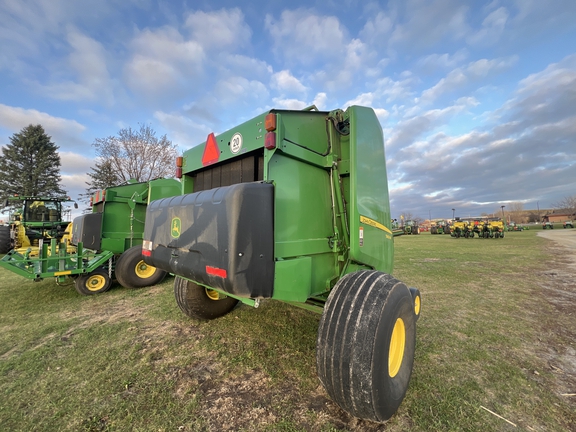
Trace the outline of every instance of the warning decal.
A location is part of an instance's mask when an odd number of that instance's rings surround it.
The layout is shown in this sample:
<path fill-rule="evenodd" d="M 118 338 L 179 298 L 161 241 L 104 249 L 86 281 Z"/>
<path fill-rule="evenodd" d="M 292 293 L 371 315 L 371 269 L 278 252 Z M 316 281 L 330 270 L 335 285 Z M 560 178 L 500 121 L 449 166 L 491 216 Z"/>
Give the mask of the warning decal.
<path fill-rule="evenodd" d="M 230 149 L 233 154 L 237 154 L 242 148 L 242 135 L 239 133 L 235 133 L 232 137 L 230 143 Z"/>
<path fill-rule="evenodd" d="M 392 234 L 391 230 L 382 224 L 374 220 L 367 217 L 361 215 L 360 218 L 360 222 L 366 224 L 384 231 L 390 234 Z"/>

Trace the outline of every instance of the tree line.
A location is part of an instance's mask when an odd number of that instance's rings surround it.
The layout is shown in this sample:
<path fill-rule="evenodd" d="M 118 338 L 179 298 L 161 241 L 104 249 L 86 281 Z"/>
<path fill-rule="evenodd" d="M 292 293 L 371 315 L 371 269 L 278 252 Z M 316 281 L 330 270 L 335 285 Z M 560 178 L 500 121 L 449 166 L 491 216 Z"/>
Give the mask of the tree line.
<path fill-rule="evenodd" d="M 123 128 L 116 135 L 97 139 L 92 144 L 96 156 L 94 165 L 87 174 L 90 179 L 86 184 L 86 193 L 80 195 L 80 200 L 87 200 L 95 191 L 122 184 L 131 179 L 142 182 L 162 177 L 173 177 L 175 158 L 179 155 L 176 147 L 165 135 L 157 137 L 155 132 L 149 125 L 141 124 L 138 129 Z M 9 143 L 2 147 L 2 158 L 0 158 L 0 201 L 12 195 L 59 197 L 66 195 L 65 186 L 61 184 L 61 161 L 58 147 L 40 124 L 35 125 L 31 124 L 9 138 Z"/>

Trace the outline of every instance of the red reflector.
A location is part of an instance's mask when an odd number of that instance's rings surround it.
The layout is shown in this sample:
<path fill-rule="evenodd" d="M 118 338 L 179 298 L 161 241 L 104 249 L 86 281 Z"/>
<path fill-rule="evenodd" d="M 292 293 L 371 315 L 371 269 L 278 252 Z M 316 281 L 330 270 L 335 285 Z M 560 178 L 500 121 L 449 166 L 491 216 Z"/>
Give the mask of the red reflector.
<path fill-rule="evenodd" d="M 267 132 L 265 136 L 265 148 L 271 150 L 276 148 L 276 134 L 273 132 Z"/>
<path fill-rule="evenodd" d="M 265 128 L 268 132 L 276 130 L 276 114 L 272 113 L 270 113 L 266 115 L 265 120 Z"/>
<path fill-rule="evenodd" d="M 181 167 L 177 167 L 176 169 L 176 173 L 175 177 L 179 179 L 181 179 L 183 174 L 182 169 Z"/>
<path fill-rule="evenodd" d="M 152 253 L 151 251 L 146 249 L 142 249 L 142 254 L 143 256 L 147 256 L 150 257 Z"/>
<path fill-rule="evenodd" d="M 214 163 L 218 161 L 220 153 L 214 134 L 215 133 L 210 133 L 207 138 L 204 151 L 202 158 L 202 162 L 203 166 L 206 166 Z"/>
<path fill-rule="evenodd" d="M 227 273 L 225 269 L 221 269 L 209 266 L 206 266 L 206 270 L 207 274 L 212 275 L 223 278 L 225 278 L 227 277 Z"/>

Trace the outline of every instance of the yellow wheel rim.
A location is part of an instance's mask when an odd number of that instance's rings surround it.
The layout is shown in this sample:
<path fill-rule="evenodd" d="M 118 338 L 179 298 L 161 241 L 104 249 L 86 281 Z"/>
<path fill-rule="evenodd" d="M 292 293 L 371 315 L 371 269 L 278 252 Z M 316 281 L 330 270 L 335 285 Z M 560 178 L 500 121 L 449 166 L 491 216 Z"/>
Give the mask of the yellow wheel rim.
<path fill-rule="evenodd" d="M 414 308 L 415 314 L 417 317 L 420 313 L 421 305 L 421 300 L 419 295 L 417 295 L 414 300 Z"/>
<path fill-rule="evenodd" d="M 152 266 L 148 265 L 142 260 L 142 261 L 138 262 L 135 268 L 135 274 L 140 278 L 145 279 L 149 278 L 154 275 L 155 271 L 156 273 L 156 268 Z"/>
<path fill-rule="evenodd" d="M 398 318 L 395 323 L 390 342 L 389 357 L 388 365 L 389 369 L 389 374 L 392 378 L 396 376 L 400 369 L 404 355 L 406 335 L 405 325 L 402 319 Z"/>
<path fill-rule="evenodd" d="M 207 295 L 209 299 L 214 300 L 220 300 L 221 297 L 220 296 L 219 292 L 211 289 L 205 288 L 206 295 Z"/>
<path fill-rule="evenodd" d="M 103 288 L 106 284 L 106 280 L 104 276 L 98 275 L 93 275 L 88 278 L 85 284 L 86 288 L 90 291 L 97 291 Z"/>

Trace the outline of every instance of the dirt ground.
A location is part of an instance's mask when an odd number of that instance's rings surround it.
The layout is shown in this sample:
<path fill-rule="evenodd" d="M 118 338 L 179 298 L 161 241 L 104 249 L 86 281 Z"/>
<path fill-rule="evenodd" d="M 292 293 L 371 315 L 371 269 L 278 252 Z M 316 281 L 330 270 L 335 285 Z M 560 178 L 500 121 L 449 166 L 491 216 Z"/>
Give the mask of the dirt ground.
<path fill-rule="evenodd" d="M 543 326 L 542 345 L 537 348 L 541 357 L 546 360 L 550 370 L 556 378 L 557 393 L 568 400 L 576 408 L 576 275 L 576 229 L 558 229 L 539 232 L 538 235 L 552 241 L 546 246 L 549 257 L 546 270 L 540 272 L 539 284 L 545 297 L 554 307 L 557 314 L 551 325 Z"/>

